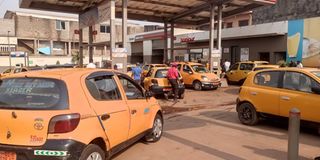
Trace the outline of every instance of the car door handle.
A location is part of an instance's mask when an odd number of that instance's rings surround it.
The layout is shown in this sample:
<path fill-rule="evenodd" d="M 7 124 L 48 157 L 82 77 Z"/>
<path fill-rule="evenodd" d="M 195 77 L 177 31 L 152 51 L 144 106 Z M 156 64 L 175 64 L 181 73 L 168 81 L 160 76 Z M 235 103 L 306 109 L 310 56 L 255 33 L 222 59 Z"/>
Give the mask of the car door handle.
<path fill-rule="evenodd" d="M 250 92 L 251 95 L 257 95 L 259 93 L 255 92 Z"/>
<path fill-rule="evenodd" d="M 131 110 L 131 114 L 133 115 L 137 113 L 137 110 Z"/>
<path fill-rule="evenodd" d="M 110 117 L 110 115 L 108 114 L 103 114 L 102 116 L 101 114 L 101 118 L 100 116 L 101 120 L 103 120 L 104 121 L 109 119 Z"/>
<path fill-rule="evenodd" d="M 284 100 L 289 101 L 290 99 L 290 97 L 285 96 L 281 96 L 281 99 Z"/>

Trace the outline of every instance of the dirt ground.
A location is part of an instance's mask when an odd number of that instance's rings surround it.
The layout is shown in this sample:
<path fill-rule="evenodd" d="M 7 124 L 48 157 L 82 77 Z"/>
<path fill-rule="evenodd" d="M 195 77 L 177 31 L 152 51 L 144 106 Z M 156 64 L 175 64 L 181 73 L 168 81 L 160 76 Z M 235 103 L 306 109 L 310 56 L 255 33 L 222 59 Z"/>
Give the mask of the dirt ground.
<path fill-rule="evenodd" d="M 287 123 L 282 121 L 263 121 L 256 126 L 245 126 L 240 123 L 235 112 L 235 101 L 238 93 L 239 87 L 233 86 L 226 88 L 220 88 L 215 91 L 199 91 L 187 90 L 185 99 L 175 104 L 171 101 L 159 100 L 165 112 L 165 125 L 163 137 L 159 142 L 150 144 L 138 142 L 123 152 L 114 157 L 115 160 L 193 160 L 195 159 L 208 160 L 285 160 L 287 156 Z M 303 129 L 300 138 L 300 160 L 314 159 L 316 156 L 320 156 L 320 136 L 311 130 Z"/>

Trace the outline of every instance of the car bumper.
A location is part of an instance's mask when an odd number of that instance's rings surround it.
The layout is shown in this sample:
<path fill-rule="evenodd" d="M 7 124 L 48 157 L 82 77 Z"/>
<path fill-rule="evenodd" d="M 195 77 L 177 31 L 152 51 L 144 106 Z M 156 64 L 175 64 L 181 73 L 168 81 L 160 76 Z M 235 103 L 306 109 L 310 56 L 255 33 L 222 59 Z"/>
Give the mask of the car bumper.
<path fill-rule="evenodd" d="M 72 160 L 79 159 L 80 156 L 82 152 L 86 145 L 80 142 L 79 142 L 72 140 L 47 140 L 45 144 L 42 146 L 38 147 L 18 146 L 4 145 L 0 145 L 0 151 L 16 153 L 17 157 L 16 159 L 19 160 L 68 160 Z"/>
<path fill-rule="evenodd" d="M 172 89 L 172 87 L 165 87 L 153 85 L 150 89 L 152 93 L 156 95 L 160 95 L 171 91 Z M 179 94 L 183 94 L 185 90 L 185 86 L 182 84 L 180 84 L 178 88 L 178 92 Z"/>
<path fill-rule="evenodd" d="M 214 89 L 218 88 L 221 84 L 221 82 L 203 82 L 202 80 L 201 85 L 202 83 L 202 88 L 205 89 Z"/>

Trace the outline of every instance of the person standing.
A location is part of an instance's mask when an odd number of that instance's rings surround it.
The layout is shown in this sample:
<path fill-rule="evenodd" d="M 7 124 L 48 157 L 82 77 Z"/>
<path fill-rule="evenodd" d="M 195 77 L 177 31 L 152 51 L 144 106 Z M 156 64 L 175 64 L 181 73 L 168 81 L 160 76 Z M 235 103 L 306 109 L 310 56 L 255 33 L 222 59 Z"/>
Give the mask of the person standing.
<path fill-rule="evenodd" d="M 301 62 L 302 61 L 297 61 L 297 68 L 303 68 L 303 66 Z"/>
<path fill-rule="evenodd" d="M 225 58 L 224 67 L 225 72 L 227 72 L 229 70 L 231 63 L 226 59 Z"/>
<path fill-rule="evenodd" d="M 169 69 L 167 73 L 167 77 L 172 87 L 174 96 L 174 101 L 176 102 L 178 98 L 178 84 L 179 76 L 177 68 L 177 64 L 176 63 L 172 63 L 170 68 Z"/>
<path fill-rule="evenodd" d="M 141 84 L 141 77 L 142 69 L 140 68 L 140 64 L 138 63 L 137 62 L 136 67 L 135 66 L 132 70 L 132 77 L 136 83 Z"/>

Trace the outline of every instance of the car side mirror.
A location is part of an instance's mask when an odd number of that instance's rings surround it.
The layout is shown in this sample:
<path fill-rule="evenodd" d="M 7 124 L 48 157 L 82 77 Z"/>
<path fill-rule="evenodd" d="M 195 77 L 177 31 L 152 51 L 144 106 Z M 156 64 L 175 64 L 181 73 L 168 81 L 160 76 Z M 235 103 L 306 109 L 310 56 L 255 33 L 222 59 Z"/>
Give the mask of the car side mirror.
<path fill-rule="evenodd" d="M 316 86 L 314 87 L 313 88 L 312 86 L 311 91 L 316 94 L 320 94 L 320 87 Z"/>
<path fill-rule="evenodd" d="M 149 99 L 153 96 L 151 92 L 149 91 L 145 91 L 145 96 L 148 100 Z"/>

